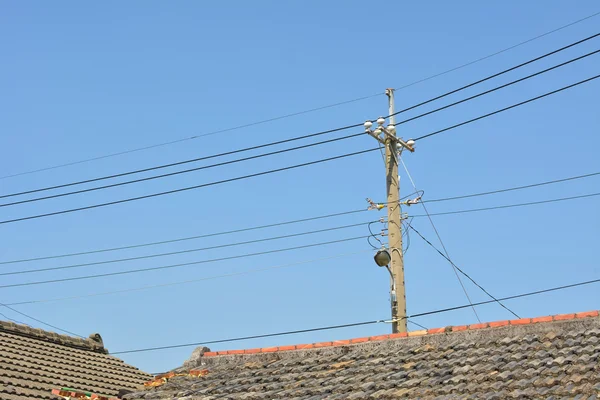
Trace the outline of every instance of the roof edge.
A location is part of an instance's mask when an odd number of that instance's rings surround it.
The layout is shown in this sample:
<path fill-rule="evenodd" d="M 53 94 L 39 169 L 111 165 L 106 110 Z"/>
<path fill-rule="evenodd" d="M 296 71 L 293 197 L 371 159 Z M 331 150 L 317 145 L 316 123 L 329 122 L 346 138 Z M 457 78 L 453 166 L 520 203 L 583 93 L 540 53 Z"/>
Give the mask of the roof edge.
<path fill-rule="evenodd" d="M 560 321 L 573 320 L 594 317 L 598 317 L 600 314 L 598 310 L 593 311 L 529 318 L 523 318 L 519 319 L 498 321 L 468 325 L 452 326 L 392 334 L 388 334 L 343 340 L 305 344 L 238 350 L 233 350 L 210 352 L 204 352 L 201 357 L 211 357 L 250 354 L 282 352 L 340 346 L 393 339 L 422 336 L 464 331 L 494 328 L 509 326 L 519 326 Z"/>
<path fill-rule="evenodd" d="M 101 353 L 108 354 L 108 350 L 105 349 L 102 343 L 90 338 L 79 338 L 47 331 L 37 328 L 33 328 L 26 325 L 18 324 L 12 322 L 0 321 L 0 332 L 5 332 L 11 334 L 17 335 L 54 343 L 73 348 Z"/>

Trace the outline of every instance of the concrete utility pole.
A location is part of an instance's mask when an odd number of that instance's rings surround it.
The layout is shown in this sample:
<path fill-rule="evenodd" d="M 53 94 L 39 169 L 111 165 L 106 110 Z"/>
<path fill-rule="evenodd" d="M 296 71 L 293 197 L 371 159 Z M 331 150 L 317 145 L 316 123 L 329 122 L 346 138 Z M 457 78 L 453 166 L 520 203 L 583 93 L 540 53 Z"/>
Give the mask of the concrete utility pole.
<path fill-rule="evenodd" d="M 388 96 L 389 106 L 390 124 L 384 137 L 386 156 L 386 179 L 387 195 L 388 217 L 388 232 L 391 261 L 392 282 L 391 283 L 391 297 L 392 319 L 392 329 L 393 333 L 403 332 L 407 332 L 406 309 L 406 303 L 402 235 L 402 229 L 399 199 L 399 192 L 398 157 L 395 124 L 394 89 L 386 89 L 386 95 Z"/>
<path fill-rule="evenodd" d="M 377 127 L 372 131 L 373 122 L 367 120 L 364 125 L 367 133 L 385 146 L 385 152 L 387 201 L 386 205 L 373 203 L 370 199 L 366 199 L 371 203 L 371 208 L 380 209 L 387 206 L 388 210 L 388 227 L 389 251 L 383 247 L 375 256 L 375 262 L 381 267 L 385 266 L 390 274 L 391 283 L 390 290 L 392 322 L 392 333 L 407 332 L 406 307 L 406 296 L 405 291 L 401 217 L 400 206 L 398 165 L 400 154 L 399 147 L 414 152 L 414 141 L 410 140 L 406 142 L 396 136 L 394 109 L 394 89 L 385 89 L 389 100 L 389 125 L 385 127 L 385 118 L 381 117 L 376 120 Z"/>

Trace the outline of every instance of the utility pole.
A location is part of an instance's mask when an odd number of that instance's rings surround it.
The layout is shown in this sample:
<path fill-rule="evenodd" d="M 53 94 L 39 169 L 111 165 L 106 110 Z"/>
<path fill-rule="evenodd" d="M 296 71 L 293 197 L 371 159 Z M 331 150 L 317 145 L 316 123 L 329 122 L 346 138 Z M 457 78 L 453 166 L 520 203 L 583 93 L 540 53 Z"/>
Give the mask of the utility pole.
<path fill-rule="evenodd" d="M 385 127 L 385 119 L 381 116 L 377 121 L 377 129 L 371 130 L 373 124 L 370 120 L 364 123 L 366 132 L 385 146 L 386 185 L 387 195 L 389 251 L 384 249 L 376 254 L 375 261 L 380 266 L 386 266 L 390 275 L 390 293 L 392 324 L 392 333 L 407 332 L 406 307 L 406 300 L 404 272 L 401 214 L 400 207 L 398 164 L 400 155 L 399 147 L 414 152 L 414 141 L 410 140 L 406 142 L 396 136 L 394 109 L 394 89 L 385 89 L 389 102 L 389 125 Z"/>
<path fill-rule="evenodd" d="M 391 262 L 392 281 L 391 286 L 392 329 L 393 333 L 403 332 L 407 332 L 406 309 L 406 303 L 402 235 L 402 229 L 399 199 L 399 192 L 398 157 L 395 125 L 394 89 L 386 89 L 386 95 L 388 96 L 390 123 L 385 136 L 386 168 L 387 205 L 388 213 L 388 232 Z"/>

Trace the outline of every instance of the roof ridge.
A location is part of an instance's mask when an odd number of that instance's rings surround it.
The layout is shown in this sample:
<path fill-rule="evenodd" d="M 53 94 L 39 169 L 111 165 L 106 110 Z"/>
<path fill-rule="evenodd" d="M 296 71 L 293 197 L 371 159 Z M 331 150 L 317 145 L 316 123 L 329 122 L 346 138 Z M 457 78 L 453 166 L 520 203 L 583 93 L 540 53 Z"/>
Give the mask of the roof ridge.
<path fill-rule="evenodd" d="M 90 338 L 84 339 L 56 333 L 43 330 L 39 328 L 33 328 L 29 326 L 5 321 L 0 321 L 0 332 L 4 332 L 16 335 L 37 339 L 39 339 L 69 347 L 101 353 L 108 353 L 108 350 L 105 349 L 103 345 L 102 340 L 99 334 L 90 335 Z"/>
<path fill-rule="evenodd" d="M 214 351 L 216 352 L 203 352 L 201 357 L 213 357 L 218 356 L 250 354 L 280 352 L 339 346 L 401 338 L 422 336 L 464 331 L 503 327 L 508 326 L 518 326 L 552 322 L 559 321 L 573 320 L 600 316 L 598 309 L 593 311 L 567 314 L 561 314 L 539 317 L 497 321 L 467 325 L 455 326 L 451 326 L 413 331 L 400 333 L 379 335 L 345 340 L 341 340 L 308 344 L 269 347 L 265 348 L 256 348 L 240 350 Z"/>

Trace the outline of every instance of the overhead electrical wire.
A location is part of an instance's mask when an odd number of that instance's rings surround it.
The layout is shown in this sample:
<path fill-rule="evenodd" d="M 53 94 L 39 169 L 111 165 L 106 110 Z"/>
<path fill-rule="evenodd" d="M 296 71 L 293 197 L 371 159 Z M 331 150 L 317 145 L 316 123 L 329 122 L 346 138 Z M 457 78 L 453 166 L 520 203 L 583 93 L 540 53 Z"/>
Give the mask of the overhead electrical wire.
<path fill-rule="evenodd" d="M 554 180 L 537 183 L 526 185 L 496 190 L 465 195 L 427 200 L 421 200 L 422 202 L 427 203 L 439 202 L 462 199 L 482 196 L 524 189 L 559 183 L 574 180 L 586 178 L 594 176 L 600 175 L 600 172 L 594 172 L 592 173 Z"/>
<path fill-rule="evenodd" d="M 461 210 L 451 211 L 432 213 L 429 215 L 433 216 L 446 215 L 459 214 L 476 212 L 493 210 L 535 205 L 557 202 L 579 199 L 600 196 L 600 192 L 594 193 L 582 195 L 567 197 L 553 199 L 538 201 L 497 206 L 481 208 Z M 420 214 L 418 215 L 413 215 L 413 217 L 423 217 L 428 216 L 424 214 Z"/>
<path fill-rule="evenodd" d="M 72 332 L 46 322 L 17 310 L 9 305 L 8 304 L 0 303 L 0 307 L 4 307 L 20 315 L 32 320 L 49 327 L 58 331 L 66 333 L 70 335 L 79 337 L 84 339 L 84 336 Z M 19 322 L 4 316 L 8 319 L 16 323 L 20 323 Z M 4 314 L 0 314 L 1 315 L 5 316 Z"/>
<path fill-rule="evenodd" d="M 109 353 L 113 355 L 135 353 L 170 349 L 222 343 L 241 341 L 263 338 L 321 331 L 383 323 L 391 322 L 387 320 L 372 320 L 346 324 L 333 325 L 322 327 L 273 333 L 215 340 L 190 343 L 160 346 L 119 351 Z M 576 283 L 555 287 L 503 297 L 498 299 L 500 301 L 510 300 L 542 294 L 591 284 L 600 282 L 600 278 Z M 412 314 L 401 319 L 409 319 L 449 312 L 471 307 L 470 303 L 469 304 L 451 307 Z M 472 304 L 476 306 L 487 304 L 495 303 L 495 300 L 480 301 Z"/>
<path fill-rule="evenodd" d="M 355 214 L 366 212 L 369 210 L 364 208 L 335 213 L 287 221 L 232 230 L 216 232 L 204 234 L 152 242 L 124 246 L 69 253 L 38 257 L 0 261 L 0 265 L 29 262 L 94 254 L 139 248 L 186 241 L 204 238 L 226 235 L 294 224 Z M 425 203 L 440 202 L 499 193 L 520 190 L 540 186 L 553 184 L 596 176 L 600 175 L 600 171 L 586 174 L 536 183 L 520 186 L 505 188 L 492 191 L 469 194 L 458 196 L 428 200 L 420 200 Z M 499 206 L 501 208 L 518 207 L 524 205 L 529 205 L 529 203 L 518 204 Z M 424 194 L 423 190 L 403 197 L 405 199 L 416 194 Z M 486 209 L 465 210 L 460 212 L 470 212 L 486 210 Z M 540 202 L 542 203 L 558 201 L 562 201 L 562 199 L 555 199 Z M 539 202 L 533 202 L 535 205 Z M 497 207 L 491 207 L 492 210 Z M 590 197 L 586 195 L 583 197 Z"/>
<path fill-rule="evenodd" d="M 362 123 L 343 127 L 327 130 L 305 135 L 249 147 L 234 150 L 186 160 L 140 169 L 89 179 L 51 186 L 2 195 L 0 195 L 0 199 L 62 188 L 130 175 L 162 169 L 185 164 L 198 162 L 259 149 L 287 143 L 323 135 L 353 128 L 362 126 Z M 293 148 L 285 149 L 275 152 L 257 155 L 239 160 L 235 160 L 203 167 L 179 171 L 170 174 L 166 174 L 139 180 L 132 181 L 128 182 L 131 183 L 189 172 L 195 171 L 236 162 L 249 160 L 282 153 L 337 141 L 359 136 L 355 135 L 319 142 Z"/>
<path fill-rule="evenodd" d="M 448 258 L 449 258 L 449 254 L 435 225 L 424 203 L 420 203 L 423 208 L 434 231 Z M 471 300 L 467 290 L 462 281 L 455 265 L 451 263 L 452 268 L 459 283 L 469 303 L 472 304 L 472 300 Z M 401 153 L 399 153 L 398 157 L 412 185 L 415 192 L 420 192 L 416 185 L 408 169 L 401 156 Z M 470 307 L 479 323 L 481 323 L 480 318 L 474 306 Z M 396 164 L 398 164 L 398 160 L 396 160 Z"/>
<path fill-rule="evenodd" d="M 522 318 L 512 310 L 505 305 L 499 300 L 490 293 L 478 283 L 468 274 L 454 263 L 451 259 L 436 247 L 417 230 L 410 224 L 407 226 L 419 236 L 431 247 L 435 250 L 445 259 L 449 262 L 462 274 L 467 278 L 475 285 L 491 298 L 495 301 L 502 307 L 508 311 L 517 318 Z"/>
<path fill-rule="evenodd" d="M 460 123 L 437 131 L 432 132 L 414 139 L 415 141 L 420 140 L 451 130 L 494 115 L 529 103 L 543 98 L 563 91 L 594 80 L 600 77 L 600 75 L 596 75 L 594 76 L 550 92 L 544 93 L 543 95 L 537 96 L 521 102 L 512 105 L 472 119 Z"/>
<path fill-rule="evenodd" d="M 0 272 L 0 276 L 18 275 L 61 270 L 71 269 L 125 262 L 146 259 L 191 253 L 196 252 L 227 248 L 244 245 L 260 243 L 277 240 L 292 238 L 345 229 L 368 225 L 379 222 L 379 220 L 371 221 L 332 227 L 321 229 L 277 236 L 232 243 L 228 243 L 205 247 L 153 254 L 124 258 L 84 263 L 34 269 L 5 272 Z"/>
<path fill-rule="evenodd" d="M 397 115 L 414 109 L 459 92 L 502 75 L 520 68 L 545 58 L 563 51 L 600 36 L 600 32 L 568 45 L 544 54 L 517 65 L 485 77 L 481 79 L 463 86 L 422 102 L 403 109 L 396 112 L 391 115 Z M 574 62 L 581 58 L 576 58 L 566 63 Z M 560 64 L 551 69 L 558 68 L 565 64 Z M 583 58 L 592 54 L 587 54 Z M 523 79 L 530 79 L 528 77 Z M 405 121 L 401 123 L 408 122 L 409 121 Z M 543 73 L 548 71 L 543 71 Z M 498 88 L 494 90 L 500 89 Z"/>
<path fill-rule="evenodd" d="M 90 188 L 29 199 L 0 204 L 0 207 L 5 207 L 62 197 L 133 184 L 212 168 L 289 152 L 357 137 L 364 136 L 363 132 L 351 135 L 261 154 L 209 165 L 193 168 L 147 177 Z M 279 144 L 356 127 L 362 124 L 356 124 L 344 127 L 280 141 L 229 152 L 164 165 L 102 177 L 41 188 L 4 195 L 0 195 L 0 198 L 4 198 L 67 187 L 112 178 L 193 162 L 221 156 Z M 458 101 L 396 123 L 397 126 L 469 101 L 526 80 L 543 74 L 598 53 L 600 49 L 586 54 L 532 74 Z M 509 69 L 487 78 L 439 96 L 435 99 L 441 98 L 517 68 L 539 59 L 539 57 L 534 60 Z M 434 100 L 430 100 L 394 114 L 395 115 L 427 103 Z M 561 50 L 565 48 L 543 55 L 542 58 Z M 599 34 L 591 37 L 600 36 Z"/>
<path fill-rule="evenodd" d="M 154 197 L 181 192 L 194 189 L 231 182 L 274 173 L 320 163 L 362 154 L 379 150 L 376 148 L 341 155 L 314 161 L 281 168 L 219 181 L 212 182 L 205 184 L 192 186 L 141 196 L 76 208 L 63 210 L 54 212 L 7 220 L 0 221 L 0 224 L 11 223 L 63 214 L 107 206 Z M 540 99 L 565 90 L 591 81 L 595 79 L 600 78 L 600 74 L 581 81 L 524 101 L 460 123 L 419 137 L 414 139 L 415 141 L 430 137 L 449 130 L 454 129 L 508 110 Z"/>
<path fill-rule="evenodd" d="M 132 180 L 74 191 L 41 197 L 16 201 L 8 203 L 0 204 L 0 207 L 5 207 L 63 197 L 116 187 L 168 177 L 208 169 L 221 166 L 229 165 L 241 162 L 257 159 L 264 157 L 285 153 L 324 144 L 336 142 L 365 135 L 361 132 L 356 134 L 309 144 L 280 150 L 237 159 L 179 171 Z"/>
<path fill-rule="evenodd" d="M 15 287 L 21 287 L 63 282 L 93 279 L 105 277 L 116 276 L 138 273 L 178 268 L 185 266 L 205 264 L 229 260 L 238 259 L 263 255 L 316 247 L 364 239 L 368 236 L 363 235 L 361 236 L 353 237 L 304 245 L 278 249 L 244 254 L 190 262 L 143 268 L 98 274 L 45 280 L 41 281 L 26 282 L 0 285 L 0 289 Z"/>
<path fill-rule="evenodd" d="M 161 196 L 191 190 L 227 183 L 251 178 L 270 174 L 298 168 L 344 158 L 359 155 L 378 150 L 378 148 L 370 149 L 349 153 L 327 158 L 276 169 L 250 174 L 222 180 L 210 182 L 205 184 L 196 185 L 140 196 L 102 203 L 82 207 L 67 209 L 49 213 L 40 214 L 24 217 L 0 221 L 0 224 L 4 224 L 64 214 L 97 208 L 134 201 Z"/>
<path fill-rule="evenodd" d="M 232 230 L 204 234 L 160 241 L 151 242 L 139 244 L 108 248 L 80 252 L 61 254 L 49 256 L 4 261 L 0 262 L 0 265 L 54 259 L 77 256 L 131 249 L 172 243 L 193 240 L 203 238 L 213 237 L 245 232 L 294 224 L 313 221 L 317 220 L 349 215 L 360 213 L 368 211 L 365 207 L 362 209 L 352 210 L 341 212 L 305 218 L 287 221 Z"/>
<path fill-rule="evenodd" d="M 324 261 L 362 254 L 367 252 L 372 253 L 371 249 L 348 253 L 337 254 L 332 256 L 302 261 L 266 267 L 251 269 L 243 271 L 229 273 L 182 281 L 161 283 L 153 285 L 148 285 L 140 287 L 93 293 L 78 294 L 73 296 L 54 298 L 22 301 L 7 304 L 11 306 L 42 303 L 71 300 L 75 300 L 92 297 L 128 293 L 157 288 L 168 287 L 217 279 L 234 277 L 272 270 L 285 268 L 313 263 L 317 262 Z"/>
<path fill-rule="evenodd" d="M 596 54 L 600 52 L 600 49 L 569 60 L 537 72 L 518 79 L 479 93 L 460 100 L 438 108 L 418 115 L 398 122 L 397 121 L 396 125 L 404 124 L 438 112 L 458 105 L 472 100 L 510 86 L 524 81 L 529 79 L 546 73 Z"/>
<path fill-rule="evenodd" d="M 271 122 L 287 118 L 305 114 L 376 97 L 383 96 L 382 92 L 345 101 L 335 103 L 298 112 L 291 113 L 276 117 L 266 119 L 206 133 L 189 137 L 137 148 L 71 162 L 3 176 L 0 176 L 0 179 L 4 179 L 36 173 L 61 168 L 99 160 L 132 153 L 164 146 L 196 139 L 202 137 L 228 132 Z M 557 28 L 503 49 L 458 66 L 430 76 L 409 83 L 394 89 L 398 91 L 447 74 L 493 57 L 559 31 L 597 16 L 600 15 L 600 11 Z"/>

